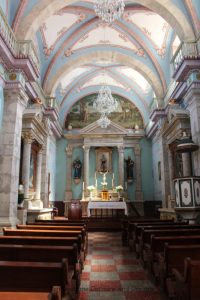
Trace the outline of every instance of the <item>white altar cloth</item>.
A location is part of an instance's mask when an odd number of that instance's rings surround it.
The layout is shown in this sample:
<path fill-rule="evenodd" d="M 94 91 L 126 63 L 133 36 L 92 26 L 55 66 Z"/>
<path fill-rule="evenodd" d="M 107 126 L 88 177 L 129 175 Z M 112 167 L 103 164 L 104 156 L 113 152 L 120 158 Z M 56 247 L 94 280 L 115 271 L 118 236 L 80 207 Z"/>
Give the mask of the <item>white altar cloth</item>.
<path fill-rule="evenodd" d="M 88 217 L 90 217 L 90 210 L 93 209 L 123 209 L 125 213 L 126 216 L 127 214 L 127 207 L 126 202 L 122 201 L 89 201 L 87 210 L 88 214 Z"/>

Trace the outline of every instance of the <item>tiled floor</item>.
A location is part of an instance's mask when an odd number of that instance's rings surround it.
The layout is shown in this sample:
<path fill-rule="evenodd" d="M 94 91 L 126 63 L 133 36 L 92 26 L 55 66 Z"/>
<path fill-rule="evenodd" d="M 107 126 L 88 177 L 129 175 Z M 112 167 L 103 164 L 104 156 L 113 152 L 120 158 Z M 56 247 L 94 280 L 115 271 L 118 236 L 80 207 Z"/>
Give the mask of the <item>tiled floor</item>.
<path fill-rule="evenodd" d="M 88 253 L 82 275 L 80 294 L 79 300 L 110 300 L 114 299 L 119 300 L 163 300 L 160 295 L 157 289 L 149 279 L 146 273 L 134 255 L 134 253 L 130 253 L 128 247 L 122 247 L 121 238 L 121 233 L 99 232 L 101 233 L 89 233 L 89 242 Z"/>

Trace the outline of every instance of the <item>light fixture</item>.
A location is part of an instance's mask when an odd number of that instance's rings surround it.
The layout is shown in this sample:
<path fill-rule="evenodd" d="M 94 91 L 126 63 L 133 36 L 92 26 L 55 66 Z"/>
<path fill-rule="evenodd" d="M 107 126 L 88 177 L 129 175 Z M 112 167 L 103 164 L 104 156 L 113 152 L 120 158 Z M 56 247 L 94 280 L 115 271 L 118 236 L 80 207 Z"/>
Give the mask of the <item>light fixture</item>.
<path fill-rule="evenodd" d="M 110 121 L 107 116 L 112 112 L 116 110 L 118 106 L 118 102 L 117 101 L 112 95 L 110 88 L 106 85 L 105 80 L 105 69 L 103 74 L 104 76 L 104 83 L 101 87 L 98 94 L 97 98 L 94 100 L 93 104 L 93 108 L 101 114 L 101 116 L 99 120 L 97 121 L 99 125 L 103 128 L 107 128 L 107 127 L 110 123 Z"/>
<path fill-rule="evenodd" d="M 108 23 L 111 23 L 121 17 L 124 11 L 125 3 L 124 5 L 124 0 L 94 0 L 94 8 L 95 12 L 99 18 Z"/>
<path fill-rule="evenodd" d="M 100 119 L 97 120 L 98 125 L 102 128 L 107 128 L 110 124 L 111 121 L 110 120 L 106 115 L 102 113 Z"/>

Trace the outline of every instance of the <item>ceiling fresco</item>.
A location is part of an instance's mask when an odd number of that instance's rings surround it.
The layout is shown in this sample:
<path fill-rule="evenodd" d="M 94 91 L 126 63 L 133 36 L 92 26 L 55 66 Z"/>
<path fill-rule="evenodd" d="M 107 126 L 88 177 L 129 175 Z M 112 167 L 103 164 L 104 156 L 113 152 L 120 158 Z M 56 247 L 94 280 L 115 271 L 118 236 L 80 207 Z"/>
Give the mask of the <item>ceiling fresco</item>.
<path fill-rule="evenodd" d="M 160 109 L 164 104 L 163 100 L 165 96 L 172 77 L 172 70 L 169 66 L 173 56 L 182 41 L 194 40 L 200 28 L 199 18 L 200 12 L 196 0 L 150 0 L 143 0 L 125 1 L 125 10 L 121 19 L 114 22 L 110 25 L 103 23 L 95 14 L 92 0 L 77 1 L 73 0 L 2 0 L 1 6 L 8 18 L 17 38 L 21 40 L 25 39 L 33 41 L 40 60 L 40 82 L 45 94 L 56 98 L 60 108 L 60 116 L 64 128 L 65 117 L 77 101 L 89 95 L 98 93 L 101 85 L 105 82 L 110 87 L 113 94 L 118 95 L 125 95 L 132 105 L 138 108 L 142 116 L 146 116 L 143 120 L 143 126 L 147 125 L 153 100 Z M 132 126 L 125 123 L 125 127 Z"/>

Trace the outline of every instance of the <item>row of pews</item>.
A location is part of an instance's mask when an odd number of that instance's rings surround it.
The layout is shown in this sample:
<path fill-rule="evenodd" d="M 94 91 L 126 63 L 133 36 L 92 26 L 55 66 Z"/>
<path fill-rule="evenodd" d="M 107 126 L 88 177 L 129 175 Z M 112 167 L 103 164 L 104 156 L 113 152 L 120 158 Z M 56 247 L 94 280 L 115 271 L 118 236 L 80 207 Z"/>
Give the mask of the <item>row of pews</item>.
<path fill-rule="evenodd" d="M 0 300 L 8 300 L 12 299 L 19 300 L 36 300 L 66 300 L 75 299 L 79 292 L 81 272 L 83 268 L 87 250 L 88 242 L 87 221 L 70 221 L 64 220 L 51 220 L 39 221 L 32 224 L 24 225 L 17 225 L 17 229 L 3 228 L 3 234 L 0 238 Z"/>
<path fill-rule="evenodd" d="M 200 225 L 190 224 L 186 221 L 180 222 L 181 223 L 167 220 L 151 219 L 124 219 L 122 223 L 122 244 L 129 246 L 130 251 L 135 251 L 137 257 L 141 262 L 144 267 L 148 269 L 149 273 L 166 293 L 169 299 L 184 300 L 200 300 L 200 286 L 199 282 L 200 274 Z"/>

